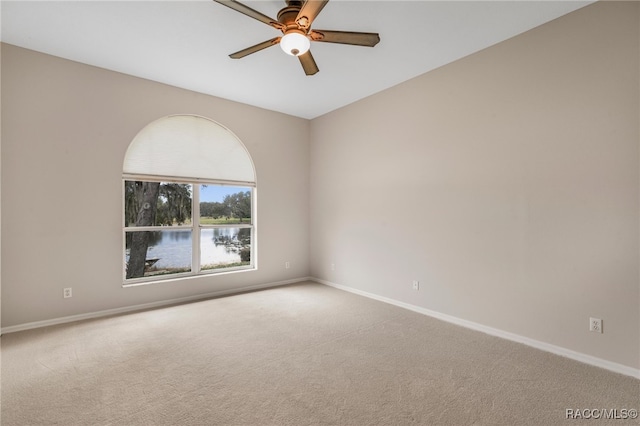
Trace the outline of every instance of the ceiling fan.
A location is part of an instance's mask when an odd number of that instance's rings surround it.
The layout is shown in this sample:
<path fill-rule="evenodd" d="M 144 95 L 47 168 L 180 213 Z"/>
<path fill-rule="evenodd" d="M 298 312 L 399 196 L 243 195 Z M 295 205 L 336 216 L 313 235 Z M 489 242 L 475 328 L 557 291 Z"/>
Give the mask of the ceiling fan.
<path fill-rule="evenodd" d="M 287 6 L 280 10 L 275 20 L 235 0 L 213 0 L 245 15 L 260 21 L 282 32 L 284 36 L 279 36 L 231 54 L 231 58 L 238 59 L 272 46 L 278 44 L 287 54 L 298 57 L 306 75 L 312 75 L 317 73 L 319 69 L 310 51 L 310 41 L 374 47 L 380 40 L 379 33 L 320 30 L 312 30 L 311 26 L 314 20 L 329 0 L 286 0 Z"/>

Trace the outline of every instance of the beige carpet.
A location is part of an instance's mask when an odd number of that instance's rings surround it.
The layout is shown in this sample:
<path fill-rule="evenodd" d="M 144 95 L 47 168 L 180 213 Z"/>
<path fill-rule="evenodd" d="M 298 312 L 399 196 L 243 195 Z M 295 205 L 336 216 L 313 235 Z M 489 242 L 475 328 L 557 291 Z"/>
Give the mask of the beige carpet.
<path fill-rule="evenodd" d="M 160 309 L 9 334 L 2 336 L 2 425 L 446 425 L 605 425 L 603 420 L 566 420 L 566 409 L 640 409 L 640 381 L 437 320 L 393 306 L 317 284 L 305 283 Z M 612 420 L 615 425 L 638 424 L 637 420 Z"/>

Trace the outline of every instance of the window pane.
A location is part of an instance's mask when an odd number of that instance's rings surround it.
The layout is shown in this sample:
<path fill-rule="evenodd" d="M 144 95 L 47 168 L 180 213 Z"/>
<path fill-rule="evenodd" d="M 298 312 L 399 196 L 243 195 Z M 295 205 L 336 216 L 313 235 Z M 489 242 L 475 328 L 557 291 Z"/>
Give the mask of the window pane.
<path fill-rule="evenodd" d="M 131 232 L 126 232 L 126 247 L 127 279 L 187 272 L 191 271 L 192 249 L 192 231 L 188 230 L 179 230 Z"/>
<path fill-rule="evenodd" d="M 125 226 L 129 227 L 142 226 L 161 226 L 190 225 L 192 221 L 191 217 L 192 207 L 192 185 L 166 182 L 125 181 Z"/>
<path fill-rule="evenodd" d="M 251 223 L 251 197 L 252 191 L 250 187 L 244 187 L 224 185 L 216 185 L 208 184 L 200 186 L 200 222 L 202 225 L 225 224 Z"/>
<path fill-rule="evenodd" d="M 202 229 L 201 232 L 200 250 L 201 256 L 201 269 L 205 270 L 250 265 L 251 255 L 251 240 L 252 228 L 224 228 Z"/>

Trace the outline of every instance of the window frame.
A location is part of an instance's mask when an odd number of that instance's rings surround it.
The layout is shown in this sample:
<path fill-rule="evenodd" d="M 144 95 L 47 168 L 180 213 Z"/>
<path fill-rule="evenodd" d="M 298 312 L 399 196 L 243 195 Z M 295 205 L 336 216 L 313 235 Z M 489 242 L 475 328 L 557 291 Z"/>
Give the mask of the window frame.
<path fill-rule="evenodd" d="M 129 287 L 212 275 L 216 275 L 257 270 L 256 186 L 255 182 L 235 181 L 179 177 L 144 175 L 127 173 L 123 173 L 122 178 L 122 256 L 123 265 L 122 270 L 122 277 L 123 287 Z M 125 203 L 126 194 L 125 187 L 126 181 L 166 182 L 192 185 L 191 210 L 191 225 L 185 225 L 165 226 L 161 225 L 133 227 L 126 224 Z M 191 255 L 191 271 L 162 275 L 156 275 L 126 279 L 127 262 L 126 257 L 126 233 L 152 231 L 167 231 L 169 230 L 190 230 L 192 246 Z M 208 224 L 204 225 L 200 223 L 200 185 L 233 186 L 241 188 L 249 188 L 251 192 L 251 215 L 250 222 L 234 224 Z M 250 245 L 251 255 L 249 264 L 224 268 L 215 268 L 202 270 L 201 257 L 201 230 L 206 229 L 220 229 L 223 228 L 237 228 L 250 229 Z"/>

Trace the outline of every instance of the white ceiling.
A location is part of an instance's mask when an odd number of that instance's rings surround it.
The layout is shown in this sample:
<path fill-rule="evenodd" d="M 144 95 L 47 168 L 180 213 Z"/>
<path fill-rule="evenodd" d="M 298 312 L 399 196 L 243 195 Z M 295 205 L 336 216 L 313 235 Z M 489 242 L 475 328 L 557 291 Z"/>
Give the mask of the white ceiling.
<path fill-rule="evenodd" d="M 576 0 L 554 1 L 407 1 L 331 0 L 312 24 L 315 29 L 379 32 L 382 41 L 374 48 L 312 42 L 312 51 L 321 72 L 313 76 L 305 76 L 297 58 L 286 55 L 276 45 L 239 60 L 229 59 L 228 54 L 280 35 L 277 30 L 210 0 L 190 1 L 5 1 L 1 3 L 1 36 L 3 42 L 96 66 L 308 119 L 321 115 L 514 36 L 593 2 Z M 244 1 L 251 7 L 273 18 L 285 4 L 283 0 Z"/>

